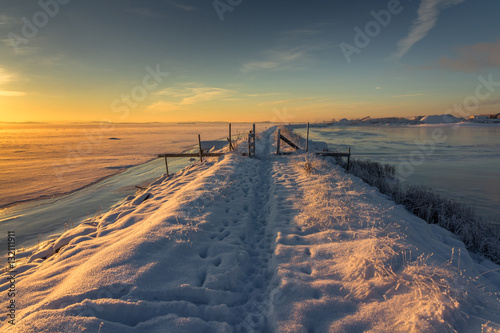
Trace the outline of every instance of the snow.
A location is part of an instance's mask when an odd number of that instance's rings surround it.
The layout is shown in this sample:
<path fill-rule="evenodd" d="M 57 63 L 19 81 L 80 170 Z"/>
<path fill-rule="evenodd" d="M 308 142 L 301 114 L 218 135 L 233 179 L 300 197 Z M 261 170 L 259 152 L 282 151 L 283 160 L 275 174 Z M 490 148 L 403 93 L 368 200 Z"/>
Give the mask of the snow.
<path fill-rule="evenodd" d="M 468 253 L 463 244 L 447 231 L 424 222 L 328 160 L 302 152 L 289 156 L 275 156 L 275 127 L 258 134 L 257 143 L 257 159 L 249 159 L 234 152 L 195 164 L 169 177 L 163 176 L 138 195 L 128 197 L 123 203 L 52 240 L 41 245 L 39 251 L 19 263 L 16 326 L 10 326 L 2 313 L 2 331 L 23 332 L 303 332 L 425 331 L 493 332 L 500 330 L 500 267 L 490 261 Z M 303 166 L 307 157 L 313 170 L 309 174 Z M 0 292 L 9 289 L 3 274 Z M 5 298 L 1 306 L 6 309 Z"/>
<path fill-rule="evenodd" d="M 426 124 L 439 124 L 454 123 L 458 123 L 463 122 L 463 120 L 465 119 L 456 117 L 450 114 L 445 114 L 441 115 L 435 115 L 427 116 L 421 119 L 419 123 Z"/>
<path fill-rule="evenodd" d="M 202 145 L 203 149 L 218 149 L 227 144 L 228 123 L 171 124 L 110 124 L 104 129 L 98 124 L 35 124 L 22 126 L 18 124 L 0 124 L 0 144 L 5 148 L 3 164 L 4 168 L 0 168 L 0 182 L 3 186 L 0 191 L 0 206 L 17 201 L 39 198 L 38 200 L 28 201 L 5 208 L 0 208 L 0 231 L 5 234 L 10 230 L 16 230 L 18 246 L 29 247 L 65 230 L 65 225 L 77 225 L 91 216 L 105 212 L 112 206 L 122 201 L 124 197 L 137 191 L 136 185 L 143 187 L 159 177 L 165 172 L 165 162 L 163 158 L 157 159 L 158 153 L 190 151 L 198 152 L 198 134 L 201 134 Z M 168 158 L 169 172 L 175 173 L 193 162 L 186 158 Z M 251 124 L 238 123 L 232 125 L 233 138 L 251 129 Z M 70 155 L 68 151 L 76 152 L 80 144 L 89 148 L 79 152 L 79 158 L 67 159 Z M 58 178 L 54 165 L 64 165 Z M 0 238 L 0 248 L 6 248 L 7 244 L 6 238 Z M 261 128 L 268 128 L 271 124 L 256 124 Z M 212 140 L 224 138 L 221 142 Z"/>

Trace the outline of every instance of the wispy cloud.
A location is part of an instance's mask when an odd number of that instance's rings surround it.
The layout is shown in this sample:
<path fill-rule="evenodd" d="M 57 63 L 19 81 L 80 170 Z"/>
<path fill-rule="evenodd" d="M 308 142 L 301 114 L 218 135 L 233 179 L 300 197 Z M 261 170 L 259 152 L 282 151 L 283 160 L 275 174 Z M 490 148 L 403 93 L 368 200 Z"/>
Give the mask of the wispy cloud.
<path fill-rule="evenodd" d="M 189 88 L 191 95 L 182 99 L 179 105 L 190 105 L 195 104 L 200 102 L 204 102 L 217 99 L 225 96 L 229 95 L 230 91 L 225 89 L 220 88 L 204 87 L 197 88 Z"/>
<path fill-rule="evenodd" d="M 17 55 L 29 55 L 37 53 L 39 50 L 39 48 L 34 46 L 29 46 L 18 41 L 14 39 L 12 40 L 8 38 L 6 38 L 1 40 L 1 42 L 5 44 L 8 48 L 9 49 L 13 50 Z"/>
<path fill-rule="evenodd" d="M 0 14 L 0 25 L 2 25 L 11 24 L 16 22 L 16 19 L 13 18 L 3 14 Z"/>
<path fill-rule="evenodd" d="M 26 94 L 25 92 L 15 91 L 0 91 L 0 96 L 5 97 L 18 97 L 25 96 Z"/>
<path fill-rule="evenodd" d="M 3 84 L 8 83 L 14 80 L 16 76 L 13 73 L 9 72 L 3 68 L 1 66 L 0 68 L 0 84 Z"/>
<path fill-rule="evenodd" d="M 137 8 L 129 8 L 125 10 L 125 11 L 129 13 L 138 15 L 145 18 L 158 18 L 165 17 L 165 15 L 161 13 L 155 12 L 147 8 L 141 7 Z"/>
<path fill-rule="evenodd" d="M 329 45 L 322 43 L 320 44 L 305 44 L 290 48 L 277 48 L 268 50 L 263 52 L 265 60 L 249 62 L 244 64 L 241 69 L 241 72 L 246 73 L 254 71 L 259 71 L 272 69 L 276 70 L 299 69 L 299 65 L 309 60 L 313 52 L 326 49 L 330 47 Z"/>
<path fill-rule="evenodd" d="M 413 94 L 409 94 L 395 95 L 391 97 L 396 98 L 404 98 L 409 97 L 424 96 L 428 94 L 420 93 L 411 93 Z"/>
<path fill-rule="evenodd" d="M 4 68 L 0 67 L 0 85 L 4 85 L 18 80 L 18 75 L 15 74 L 4 69 Z M 18 91 L 4 90 L 0 90 L 0 96 L 3 97 L 17 97 L 24 96 L 27 94 L 24 92 Z"/>
<path fill-rule="evenodd" d="M 160 96 L 161 100 L 148 107 L 150 109 L 166 111 L 171 111 L 184 109 L 189 106 L 204 102 L 215 100 L 223 100 L 234 93 L 234 91 L 222 88 L 203 86 L 197 83 L 184 83 L 170 88 L 164 89 L 156 93 L 155 95 Z"/>
<path fill-rule="evenodd" d="M 259 97 L 270 96 L 281 95 L 288 94 L 290 93 L 282 92 L 269 92 L 271 93 L 266 93 L 246 94 L 246 96 L 253 97 Z"/>
<path fill-rule="evenodd" d="M 169 0 L 165 2 L 177 8 L 188 11 L 192 11 L 197 10 L 197 8 L 193 6 L 189 5 L 180 4 L 176 2 Z"/>
<path fill-rule="evenodd" d="M 258 61 L 256 62 L 251 62 L 244 64 L 241 70 L 242 72 L 246 73 L 251 71 L 260 70 L 264 70 L 271 69 L 278 66 L 280 62 L 272 61 Z"/>
<path fill-rule="evenodd" d="M 440 12 L 449 7 L 459 4 L 467 0 L 421 0 L 421 2 L 417 12 L 419 17 L 414 21 L 408 36 L 398 42 L 398 50 L 390 57 L 394 60 L 399 60 L 419 41 L 426 37 L 430 30 L 436 25 Z"/>
<path fill-rule="evenodd" d="M 500 40 L 493 43 L 480 43 L 472 45 L 463 46 L 457 49 L 458 56 L 456 58 L 442 57 L 439 62 L 439 66 L 443 68 L 459 71 L 470 72 L 496 67 L 500 67 Z"/>
<path fill-rule="evenodd" d="M 261 107 L 262 106 L 271 106 L 283 104 L 292 104 L 301 102 L 314 100 L 317 101 L 321 98 L 318 97 L 307 97 L 303 98 L 297 98 L 293 99 L 281 100 L 274 101 L 262 103 L 257 105 L 257 106 Z"/>
<path fill-rule="evenodd" d="M 303 48 L 299 48 L 288 50 L 271 50 L 267 52 L 270 56 L 271 58 L 276 59 L 281 63 L 294 61 L 299 59 L 305 56 L 308 51 L 305 47 Z"/>
<path fill-rule="evenodd" d="M 178 104 L 166 101 L 159 101 L 155 103 L 147 107 L 149 108 L 146 109 L 150 110 L 164 112 L 168 112 L 175 111 L 180 109 L 180 107 Z"/>

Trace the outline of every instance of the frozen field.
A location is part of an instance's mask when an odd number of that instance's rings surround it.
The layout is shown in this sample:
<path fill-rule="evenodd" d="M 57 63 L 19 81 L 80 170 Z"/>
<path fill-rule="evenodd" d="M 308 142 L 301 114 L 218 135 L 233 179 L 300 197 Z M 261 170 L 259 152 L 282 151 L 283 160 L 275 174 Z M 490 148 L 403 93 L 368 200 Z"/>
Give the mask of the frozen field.
<path fill-rule="evenodd" d="M 0 157 L 0 207 L 13 203 L 42 198 L 48 198 L 73 191 L 105 177 L 155 158 L 157 154 L 169 151 L 180 152 L 197 144 L 197 134 L 201 134 L 202 140 L 216 140 L 228 137 L 228 124 L 224 123 L 174 124 L 116 124 L 96 123 L 90 124 L 57 125 L 51 124 L 0 124 L 0 146 L 2 153 Z M 233 124 L 233 134 L 247 132 L 251 128 L 251 124 Z"/>
<path fill-rule="evenodd" d="M 0 209 L 0 233 L 5 234 L 10 230 L 15 230 L 18 236 L 18 244 L 27 247 L 45 240 L 54 234 L 59 234 L 72 225 L 77 225 L 86 218 L 105 211 L 138 190 L 135 186 L 144 186 L 166 173 L 164 159 L 156 159 L 157 154 L 167 152 L 180 152 L 191 149 L 197 144 L 197 134 L 201 134 L 203 141 L 225 139 L 228 135 L 228 123 L 208 124 L 128 124 L 105 128 L 98 124 L 74 125 L 2 125 L 1 145 L 3 154 L 0 163 L 0 200 L 4 204 L 34 199 L 39 199 Z M 189 159 L 170 159 L 169 166 L 170 172 L 175 172 L 192 163 Z M 251 124 L 232 124 L 233 137 L 251 130 Z M 6 248 L 6 240 L 4 236 L 0 240 L 0 247 Z M 258 128 L 262 129 L 271 125 L 259 123 Z M 115 175 L 96 183 L 96 181 L 110 175 Z"/>

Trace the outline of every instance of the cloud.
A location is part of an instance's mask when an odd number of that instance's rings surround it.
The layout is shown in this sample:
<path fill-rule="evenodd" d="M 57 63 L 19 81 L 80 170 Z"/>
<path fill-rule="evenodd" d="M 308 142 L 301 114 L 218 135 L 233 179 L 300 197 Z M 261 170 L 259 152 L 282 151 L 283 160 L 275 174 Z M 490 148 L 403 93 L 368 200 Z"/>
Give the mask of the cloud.
<path fill-rule="evenodd" d="M 304 98 L 298 98 L 285 100 L 281 100 L 263 103 L 256 105 L 260 107 L 263 106 L 270 106 L 282 104 L 289 104 L 302 102 L 304 101 L 317 100 L 320 98 L 316 97 L 308 97 Z"/>
<path fill-rule="evenodd" d="M 247 94 L 245 95 L 251 97 L 255 97 L 272 96 L 277 95 L 290 94 L 286 92 L 269 92 L 271 93 L 265 93 Z"/>
<path fill-rule="evenodd" d="M 202 87 L 197 88 L 189 88 L 191 95 L 182 99 L 179 105 L 189 105 L 212 100 L 220 98 L 228 95 L 230 91 L 225 89 L 220 88 Z"/>
<path fill-rule="evenodd" d="M 249 62 L 244 64 L 241 69 L 241 72 L 246 73 L 254 71 L 268 70 L 271 69 L 280 70 L 295 69 L 293 70 L 302 69 L 298 65 L 307 61 L 311 58 L 310 56 L 314 51 L 323 50 L 329 48 L 330 46 L 321 42 L 320 44 L 309 44 L 301 45 L 291 48 L 277 48 L 268 50 L 263 52 L 266 60 Z"/>
<path fill-rule="evenodd" d="M 15 80 L 16 76 L 14 74 L 7 71 L 4 68 L 0 67 L 0 84 L 3 84 L 8 83 Z"/>
<path fill-rule="evenodd" d="M 129 8 L 125 10 L 126 12 L 138 15 L 145 18 L 160 18 L 165 17 L 165 15 L 157 12 L 155 12 L 147 8 L 141 7 L 139 8 Z"/>
<path fill-rule="evenodd" d="M 166 112 L 170 112 L 172 111 L 179 110 L 180 108 L 180 106 L 175 103 L 170 102 L 166 101 L 160 101 L 153 104 L 148 107 L 149 110 Z"/>
<path fill-rule="evenodd" d="M 8 84 L 8 83 L 19 80 L 18 79 L 18 75 L 15 74 L 8 71 L 1 67 L 0 68 L 0 85 Z M 25 92 L 17 91 L 4 90 L 0 90 L 0 96 L 3 97 L 16 97 L 25 96 L 26 94 Z"/>
<path fill-rule="evenodd" d="M 271 50 L 267 52 L 270 56 L 271 57 L 281 63 L 294 61 L 306 55 L 306 50 L 299 50 L 295 49 L 297 50 Z"/>
<path fill-rule="evenodd" d="M 489 68 L 500 67 L 500 40 L 492 43 L 480 43 L 472 45 L 463 46 L 457 49 L 458 56 L 454 59 L 446 57 L 440 57 L 439 66 L 443 68 L 459 71 L 470 72 L 477 71 Z"/>
<path fill-rule="evenodd" d="M 448 8 L 459 4 L 467 0 L 422 0 L 417 12 L 419 17 L 414 21 L 409 33 L 406 37 L 398 42 L 398 50 L 390 58 L 394 60 L 400 60 L 412 47 L 416 43 L 426 37 L 429 31 L 436 25 L 440 12 L 447 8 Z"/>
<path fill-rule="evenodd" d="M 382 87 L 378 86 L 374 88 L 377 90 L 382 90 Z"/>
<path fill-rule="evenodd" d="M 17 40 L 15 38 L 11 40 L 10 38 L 6 38 L 1 40 L 1 42 L 5 44 L 8 48 L 13 50 L 17 55 L 29 55 L 37 53 L 40 49 L 37 47 L 32 46 L 28 46 Z"/>
<path fill-rule="evenodd" d="M 197 86 L 193 86 L 192 87 L 193 83 L 189 84 L 182 84 L 178 87 L 163 89 L 155 94 L 162 96 L 166 96 L 170 98 L 177 99 L 178 105 L 188 105 L 197 103 L 203 101 L 207 101 L 215 99 L 219 97 L 229 95 L 232 91 L 227 89 L 211 87 Z"/>
<path fill-rule="evenodd" d="M 0 96 L 5 97 L 18 97 L 25 96 L 26 94 L 25 92 L 15 91 L 0 91 Z"/>
<path fill-rule="evenodd" d="M 174 87 L 164 89 L 154 94 L 163 98 L 167 98 L 167 100 L 162 100 L 149 106 L 148 109 L 167 111 L 180 110 L 192 105 L 213 100 L 222 100 L 231 95 L 234 91 L 226 89 L 213 87 L 206 87 L 196 83 L 184 83 Z"/>
<path fill-rule="evenodd" d="M 190 5 L 186 5 L 180 4 L 176 2 L 172 1 L 167 1 L 165 2 L 177 8 L 188 11 L 192 11 L 197 10 L 197 8 L 193 6 Z"/>
<path fill-rule="evenodd" d="M 5 15 L 4 14 L 0 14 L 0 25 L 11 24 L 16 22 L 16 19 L 13 18 Z"/>
<path fill-rule="evenodd" d="M 394 98 L 400 98 L 411 97 L 420 96 L 424 96 L 427 94 L 419 93 L 414 93 L 410 94 L 397 95 L 391 96 Z"/>
<path fill-rule="evenodd" d="M 279 65 L 279 63 L 278 62 L 270 61 L 262 61 L 258 62 L 252 62 L 244 64 L 241 70 L 244 73 L 257 70 L 265 70 L 273 68 Z"/>

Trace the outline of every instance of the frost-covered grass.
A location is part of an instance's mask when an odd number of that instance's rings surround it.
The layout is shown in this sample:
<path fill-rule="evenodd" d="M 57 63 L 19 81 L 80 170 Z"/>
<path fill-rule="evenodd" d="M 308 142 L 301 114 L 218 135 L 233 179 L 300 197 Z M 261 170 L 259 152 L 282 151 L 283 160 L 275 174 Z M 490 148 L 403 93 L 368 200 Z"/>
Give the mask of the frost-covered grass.
<path fill-rule="evenodd" d="M 354 211 L 350 203 L 350 196 L 345 194 L 349 185 L 353 185 L 350 179 L 337 173 L 334 175 L 324 171 L 331 169 L 327 162 L 319 158 L 312 156 L 308 159 L 307 155 L 305 161 L 300 157 L 296 159 L 295 166 L 296 170 L 302 170 L 310 176 L 322 179 L 326 181 L 334 176 L 342 179 L 337 188 L 333 188 L 323 185 L 322 181 L 314 185 L 314 189 L 305 193 L 303 199 L 307 204 L 303 206 L 302 211 L 298 218 L 301 226 L 307 229 L 327 230 L 334 226 L 346 228 L 352 222 L 350 217 Z"/>
<path fill-rule="evenodd" d="M 390 196 L 396 203 L 401 204 L 411 212 L 429 223 L 437 225 L 452 232 L 462 240 L 468 249 L 476 253 L 484 255 L 495 262 L 500 263 L 500 228 L 483 218 L 476 215 L 474 208 L 462 202 L 447 198 L 437 193 L 430 187 L 418 185 L 404 185 L 398 182 L 395 175 L 395 167 L 368 160 L 351 160 L 350 172 L 372 186 L 379 188 L 380 192 Z"/>
<path fill-rule="evenodd" d="M 432 253 L 422 252 L 409 243 L 404 229 L 394 220 L 380 217 L 380 206 L 372 205 L 372 200 L 364 200 L 371 196 L 365 185 L 329 163 L 327 159 L 311 155 L 302 154 L 295 158 L 294 170 L 308 180 L 308 185 L 301 194 L 300 209 L 296 217 L 296 221 L 310 251 L 310 259 L 305 262 L 312 267 L 312 274 L 322 280 L 324 284 L 343 284 L 343 301 L 347 307 L 351 303 L 364 303 L 363 310 L 356 314 L 356 319 L 363 316 L 376 317 L 375 313 L 383 313 L 384 319 L 373 326 L 373 331 L 393 331 L 396 326 L 402 331 L 433 331 L 446 330 L 453 331 L 454 327 L 464 325 L 466 318 L 461 312 L 465 296 L 460 286 L 463 282 L 449 261 L 437 264 Z M 365 169 L 388 176 L 395 173 L 391 167 L 377 169 L 375 164 L 362 162 Z M 331 331 L 343 331 L 341 322 L 330 327 Z M 319 262 L 317 258 L 327 259 L 329 263 Z M 290 244 L 293 238 L 288 236 L 286 244 Z"/>

